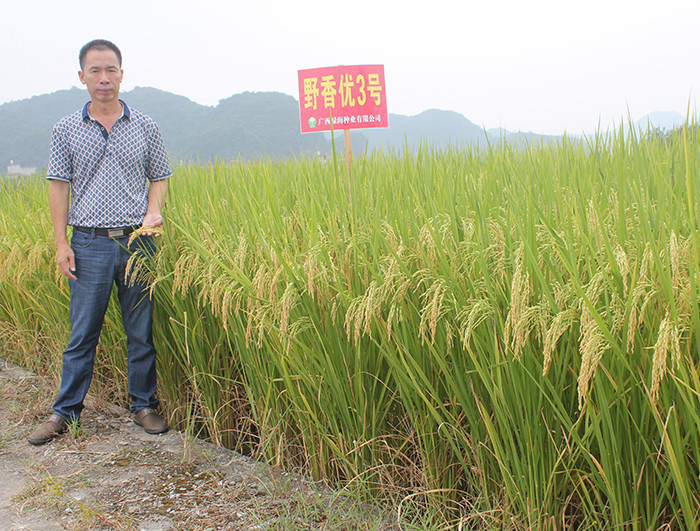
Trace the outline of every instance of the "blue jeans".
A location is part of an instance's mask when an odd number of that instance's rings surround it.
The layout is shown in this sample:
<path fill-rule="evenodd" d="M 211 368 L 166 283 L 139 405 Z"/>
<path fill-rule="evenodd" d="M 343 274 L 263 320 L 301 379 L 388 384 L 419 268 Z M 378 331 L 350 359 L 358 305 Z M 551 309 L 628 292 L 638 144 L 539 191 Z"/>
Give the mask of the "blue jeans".
<path fill-rule="evenodd" d="M 127 367 L 129 391 L 132 400 L 131 411 L 136 412 L 145 407 L 157 407 L 156 388 L 156 352 L 152 337 L 153 302 L 149 295 L 149 286 L 143 280 L 131 286 L 125 275 L 126 263 L 134 252 L 147 259 L 155 253 L 154 237 L 140 236 L 129 246 L 127 237 L 116 239 L 75 231 L 70 242 L 74 252 L 77 280 L 69 280 L 71 294 L 70 303 L 71 338 L 63 356 L 62 380 L 58 396 L 53 406 L 54 412 L 68 420 L 79 419 L 85 397 L 92 379 L 96 349 L 112 290 L 115 283 L 121 308 L 123 326 L 127 337 Z"/>

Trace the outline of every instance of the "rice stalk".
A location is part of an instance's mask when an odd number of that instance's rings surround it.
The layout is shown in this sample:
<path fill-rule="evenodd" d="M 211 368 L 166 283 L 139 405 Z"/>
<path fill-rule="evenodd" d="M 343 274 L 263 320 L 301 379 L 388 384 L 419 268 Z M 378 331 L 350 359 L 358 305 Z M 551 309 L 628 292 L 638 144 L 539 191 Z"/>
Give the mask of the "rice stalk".
<path fill-rule="evenodd" d="M 522 348 L 525 343 L 527 332 L 530 328 L 527 321 L 531 319 L 527 313 L 530 306 L 531 286 L 529 273 L 525 270 L 523 254 L 524 254 L 524 245 L 522 242 L 515 253 L 514 262 L 514 270 L 511 283 L 511 291 L 509 312 L 506 320 L 505 331 L 504 333 L 506 342 L 513 350 L 514 357 L 518 358 L 522 352 Z"/>

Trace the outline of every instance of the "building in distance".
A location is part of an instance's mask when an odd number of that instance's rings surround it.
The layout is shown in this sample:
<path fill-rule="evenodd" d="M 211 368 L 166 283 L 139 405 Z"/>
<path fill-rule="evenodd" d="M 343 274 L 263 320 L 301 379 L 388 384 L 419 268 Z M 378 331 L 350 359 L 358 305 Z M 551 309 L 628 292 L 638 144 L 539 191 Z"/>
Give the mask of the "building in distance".
<path fill-rule="evenodd" d="M 36 173 L 37 167 L 22 167 L 20 164 L 16 163 L 12 160 L 10 160 L 10 163 L 7 167 L 6 176 L 12 178 L 16 178 L 24 176 L 28 176 Z"/>

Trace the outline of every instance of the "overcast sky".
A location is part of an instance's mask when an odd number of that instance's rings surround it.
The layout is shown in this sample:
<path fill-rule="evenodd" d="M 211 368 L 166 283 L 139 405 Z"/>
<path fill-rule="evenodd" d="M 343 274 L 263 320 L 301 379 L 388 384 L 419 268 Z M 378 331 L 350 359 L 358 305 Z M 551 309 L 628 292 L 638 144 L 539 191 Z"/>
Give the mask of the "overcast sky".
<path fill-rule="evenodd" d="M 79 85 L 77 53 L 82 44 L 96 37 L 114 41 L 123 50 L 124 90 L 146 85 L 178 94 L 208 106 L 243 91 L 279 91 L 298 98 L 297 70 L 337 65 L 384 64 L 389 113 L 412 115 L 434 108 L 458 111 L 477 125 L 549 134 L 592 132 L 631 117 L 637 119 L 655 110 L 696 114 L 700 79 L 700 0 L 530 0 L 388 0 L 258 0 L 249 2 L 200 0 L 122 0 L 118 2 L 31 0 L 6 2 L 0 10 L 0 104 Z"/>

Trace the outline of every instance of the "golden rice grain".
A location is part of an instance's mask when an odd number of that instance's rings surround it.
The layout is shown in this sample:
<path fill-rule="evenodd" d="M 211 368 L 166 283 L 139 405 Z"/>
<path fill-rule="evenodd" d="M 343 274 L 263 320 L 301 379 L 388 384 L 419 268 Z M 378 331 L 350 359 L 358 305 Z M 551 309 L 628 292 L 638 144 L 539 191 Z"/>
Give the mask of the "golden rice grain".
<path fill-rule="evenodd" d="M 571 329 L 579 316 L 580 312 L 578 308 L 574 307 L 562 311 L 555 315 L 545 335 L 543 351 L 544 362 L 543 363 L 543 375 L 547 374 L 550 368 L 556 346 L 564 333 Z"/>

